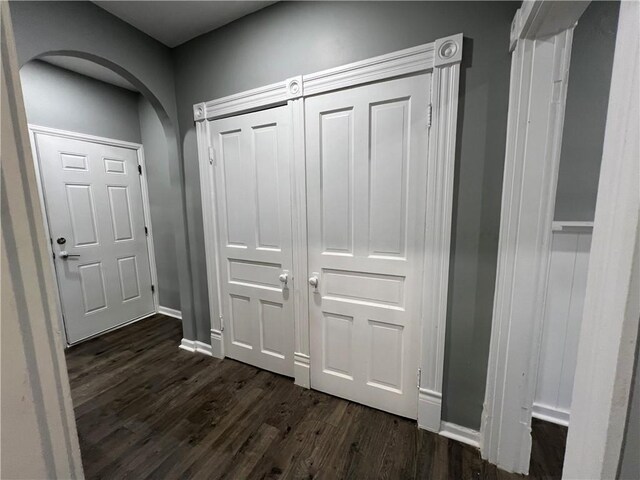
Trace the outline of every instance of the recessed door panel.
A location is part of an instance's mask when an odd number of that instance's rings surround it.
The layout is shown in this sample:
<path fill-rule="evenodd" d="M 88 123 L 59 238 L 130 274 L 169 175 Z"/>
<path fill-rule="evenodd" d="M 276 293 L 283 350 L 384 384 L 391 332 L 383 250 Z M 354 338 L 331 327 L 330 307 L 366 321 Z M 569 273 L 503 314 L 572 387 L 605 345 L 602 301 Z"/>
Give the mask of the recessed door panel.
<path fill-rule="evenodd" d="M 130 203 L 127 186 L 117 186 L 109 185 L 107 188 L 109 200 L 114 237 L 114 241 L 133 240 L 133 228 L 131 218 Z"/>
<path fill-rule="evenodd" d="M 142 191 L 136 150 L 38 132 L 35 138 L 50 232 L 55 258 L 55 265 L 67 338 L 70 344 L 152 313 L 155 309 L 151 287 L 151 276 L 142 200 Z"/>
<path fill-rule="evenodd" d="M 75 241 L 74 245 L 79 246 L 94 245 L 98 243 L 98 238 L 95 215 L 95 211 L 91 185 L 83 184 L 67 184 L 66 188 L 68 211 L 70 219 L 72 233 Z"/>
<path fill-rule="evenodd" d="M 295 279 L 291 278 L 292 264 L 289 152 L 289 118 L 286 106 L 209 122 L 210 141 L 215 151 L 216 165 L 212 166 L 215 183 L 217 220 L 218 224 L 222 303 L 221 308 L 226 328 L 223 335 L 226 356 L 285 375 L 293 376 L 293 361 L 294 339 L 292 284 Z"/>
<path fill-rule="evenodd" d="M 307 173 L 308 239 L 309 272 L 317 279 L 317 286 L 310 286 L 310 349 L 311 387 L 410 418 L 417 418 L 417 396 L 416 377 L 419 361 L 420 311 L 424 241 L 428 138 L 427 113 L 431 76 L 425 74 L 313 96 L 305 100 L 305 130 Z"/>

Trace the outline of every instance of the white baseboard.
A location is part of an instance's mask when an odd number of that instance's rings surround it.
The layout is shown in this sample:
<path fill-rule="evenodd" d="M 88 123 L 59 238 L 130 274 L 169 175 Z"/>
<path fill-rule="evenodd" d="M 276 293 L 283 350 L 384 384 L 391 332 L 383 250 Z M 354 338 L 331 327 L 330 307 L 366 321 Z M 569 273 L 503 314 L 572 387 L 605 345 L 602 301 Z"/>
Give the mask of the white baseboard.
<path fill-rule="evenodd" d="M 441 429 L 441 413 L 442 397 L 441 393 L 429 390 L 424 388 L 420 388 L 418 396 L 418 427 L 432 432 L 439 433 Z"/>
<path fill-rule="evenodd" d="M 545 405 L 534 403 L 532 410 L 532 416 L 535 418 L 568 427 L 570 418 L 570 412 Z"/>
<path fill-rule="evenodd" d="M 470 445 L 477 448 L 480 448 L 480 433 L 478 431 L 449 422 L 441 422 L 441 426 L 439 434 L 445 437 Z"/>
<path fill-rule="evenodd" d="M 161 314 L 178 319 L 182 320 L 182 316 L 181 311 L 174 309 L 168 307 L 158 306 L 157 313 Z"/>
<path fill-rule="evenodd" d="M 309 356 L 305 354 L 299 353 L 294 353 L 294 383 L 299 386 L 306 388 L 310 388 L 310 363 Z"/>
<path fill-rule="evenodd" d="M 205 355 L 212 356 L 212 349 L 211 345 L 209 345 L 203 342 L 185 339 L 183 338 L 179 347 L 181 349 L 194 353 L 200 353 Z"/>

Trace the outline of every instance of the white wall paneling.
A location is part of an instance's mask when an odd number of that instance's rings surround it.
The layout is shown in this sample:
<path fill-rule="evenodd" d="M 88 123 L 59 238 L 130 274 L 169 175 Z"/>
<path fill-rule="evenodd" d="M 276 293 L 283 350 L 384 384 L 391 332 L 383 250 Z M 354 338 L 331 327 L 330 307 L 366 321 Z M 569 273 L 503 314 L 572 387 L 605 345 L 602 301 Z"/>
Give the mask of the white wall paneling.
<path fill-rule="evenodd" d="M 533 406 L 533 416 L 545 420 L 568 426 L 579 334 L 584 302 L 591 236 L 591 228 L 586 225 L 577 227 L 576 222 L 554 222 L 549 271 L 545 293 L 546 295 L 536 393 Z"/>
<path fill-rule="evenodd" d="M 306 139 L 304 128 L 307 102 L 318 95 L 399 77 L 429 73 L 432 78 L 431 88 L 427 87 L 425 101 L 429 103 L 423 121 L 423 128 L 428 131 L 429 147 L 425 153 L 427 209 L 422 225 L 426 225 L 424 247 L 426 251 L 420 303 L 429 306 L 422 311 L 419 340 L 421 351 L 417 365 L 405 367 L 414 370 L 420 384 L 416 391 L 420 398 L 417 415 L 420 426 L 440 432 L 442 376 L 446 314 L 454 158 L 459 72 L 462 55 L 462 33 L 427 44 L 316 73 L 295 77 L 267 86 L 215 100 L 194 105 L 194 119 L 197 125 L 198 146 L 211 312 L 212 349 L 214 356 L 222 358 L 225 354 L 223 338 L 229 330 L 219 310 L 222 300 L 220 281 L 223 272 L 219 250 L 219 222 L 223 220 L 215 215 L 215 175 L 211 167 L 218 155 L 209 140 L 212 120 L 287 104 L 290 118 L 291 186 L 291 203 L 293 251 L 292 288 L 294 307 L 294 372 L 296 384 L 310 386 L 309 368 L 315 359 L 309 357 L 309 293 L 307 283 L 307 247 L 311 239 L 307 239 L 307 176 Z"/>
<path fill-rule="evenodd" d="M 58 237 L 52 229 L 57 224 L 57 232 L 70 235 L 66 250 L 83 255 L 77 260 L 85 265 L 75 266 L 76 260 L 63 261 L 58 253 L 62 246 L 49 244 L 50 257 L 52 264 L 54 257 L 63 262 L 57 272 L 56 282 L 60 312 L 65 314 L 65 340 L 70 344 L 87 339 L 148 316 L 158 310 L 158 289 L 151 290 L 151 285 L 157 285 L 157 277 L 143 147 L 139 144 L 38 126 L 30 124 L 29 128 L 34 155 L 33 162 L 39 174 L 37 178 L 41 204 L 44 211 L 50 210 L 44 219 L 44 225 L 52 238 Z M 73 203 L 68 190 L 64 202 L 54 195 L 65 181 L 70 184 L 65 188 L 90 197 L 81 197 L 79 207 L 87 211 L 70 212 L 70 226 L 60 222 L 67 205 L 72 209 Z M 82 301 L 75 299 L 74 274 L 67 279 L 68 271 L 76 268 L 82 285 Z M 50 155 L 60 156 L 63 165 L 60 173 L 55 167 L 59 162 Z M 97 282 L 98 288 L 90 289 L 85 283 L 93 279 Z M 72 154 L 77 151 L 88 152 L 86 156 Z M 93 217 L 101 212 L 102 216 L 86 223 Z M 89 260 L 93 254 L 96 259 L 93 263 Z M 88 309 L 89 313 L 85 319 L 83 312 Z M 113 266 L 107 265 L 112 256 Z M 143 174 L 138 175 L 138 164 Z M 61 172 L 66 172 L 62 183 Z M 74 302 L 81 302 L 77 309 Z M 91 187 L 89 181 L 97 183 Z M 83 176 L 91 174 L 90 179 Z"/>
<path fill-rule="evenodd" d="M 553 2 L 525 2 L 514 18 L 512 26 L 512 63 L 497 272 L 486 390 L 481 429 L 482 457 L 508 471 L 528 473 L 531 447 L 530 422 L 535 392 L 544 302 L 544 291 L 550 257 L 552 222 L 553 218 L 573 27 L 587 5 L 576 2 L 561 8 Z"/>

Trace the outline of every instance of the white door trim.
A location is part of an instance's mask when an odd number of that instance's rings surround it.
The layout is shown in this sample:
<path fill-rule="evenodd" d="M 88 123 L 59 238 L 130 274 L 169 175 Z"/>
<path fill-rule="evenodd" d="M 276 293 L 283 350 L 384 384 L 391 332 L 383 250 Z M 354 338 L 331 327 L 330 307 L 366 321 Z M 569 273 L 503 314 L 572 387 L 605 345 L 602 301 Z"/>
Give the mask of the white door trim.
<path fill-rule="evenodd" d="M 95 143 L 131 149 L 136 151 L 138 162 L 142 169 L 142 174 L 140 179 L 142 194 L 143 209 L 145 222 L 148 230 L 147 243 L 152 284 L 155 288 L 153 293 L 154 313 L 158 312 L 159 303 L 158 298 L 159 292 L 153 240 L 153 231 L 151 222 L 146 169 L 144 156 L 143 145 L 136 143 L 75 132 L 29 124 L 29 134 L 33 156 L 34 167 L 37 173 L 36 179 L 41 207 L 43 212 L 43 223 L 48 236 L 51 237 L 42 181 L 42 174 L 37 152 L 36 136 L 38 133 L 70 139 Z M 61 294 L 55 270 L 53 258 L 54 254 L 51 243 L 47 242 L 49 261 L 53 271 L 59 317 L 64 323 L 61 305 Z M 107 332 L 135 322 L 149 316 L 145 315 L 81 340 L 82 342 Z M 67 347 L 71 345 L 68 341 L 63 322 L 61 328 L 64 342 Z"/>
<path fill-rule="evenodd" d="M 638 190 L 640 148 L 638 137 L 640 126 L 640 42 L 637 34 L 640 29 L 640 4 L 636 2 L 621 2 L 598 190 L 584 310 L 580 336 L 569 427 L 562 478 L 617 478 L 633 376 L 640 312 L 640 201 Z"/>
<path fill-rule="evenodd" d="M 194 105 L 193 109 L 197 135 L 203 217 L 211 323 L 212 355 L 218 358 L 224 358 L 222 336 L 225 328 L 220 313 L 220 279 L 213 170 L 209 166 L 215 162 L 215 153 L 209 143 L 208 120 L 245 113 L 256 110 L 287 104 L 292 116 L 292 203 L 294 264 L 293 271 L 294 285 L 295 336 L 294 370 L 296 384 L 309 387 L 309 343 L 306 232 L 306 177 L 304 123 L 304 97 L 400 76 L 433 71 L 431 98 L 432 112 L 428 164 L 429 220 L 425 248 L 434 253 L 425 259 L 423 305 L 429 305 L 429 310 L 423 310 L 421 352 L 421 376 L 418 413 L 418 425 L 435 432 L 440 432 L 447 295 L 449 268 L 452 202 L 460 63 L 462 59 L 463 34 L 459 33 L 422 45 L 323 71 L 294 77 L 266 86 Z"/>

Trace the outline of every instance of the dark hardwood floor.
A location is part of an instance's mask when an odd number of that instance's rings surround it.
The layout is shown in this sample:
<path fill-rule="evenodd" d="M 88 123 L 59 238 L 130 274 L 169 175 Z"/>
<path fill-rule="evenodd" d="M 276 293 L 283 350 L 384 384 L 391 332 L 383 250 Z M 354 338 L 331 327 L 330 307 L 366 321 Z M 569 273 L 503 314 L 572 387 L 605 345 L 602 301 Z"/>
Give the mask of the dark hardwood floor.
<path fill-rule="evenodd" d="M 524 477 L 506 473 L 481 460 L 476 449 L 417 428 L 415 422 L 321 393 L 295 386 L 291 380 L 229 359 L 223 361 L 177 349 L 182 334 L 180 322 L 158 315 L 69 349 L 67 359 L 86 478 L 139 479 L 147 478 L 252 479 L 302 478 L 407 479 L 507 479 Z M 531 478 L 560 478 L 564 446 L 564 429 L 537 421 L 534 425 L 534 438 Z"/>

